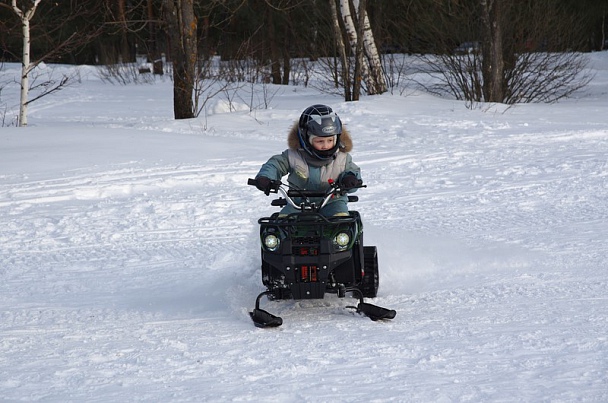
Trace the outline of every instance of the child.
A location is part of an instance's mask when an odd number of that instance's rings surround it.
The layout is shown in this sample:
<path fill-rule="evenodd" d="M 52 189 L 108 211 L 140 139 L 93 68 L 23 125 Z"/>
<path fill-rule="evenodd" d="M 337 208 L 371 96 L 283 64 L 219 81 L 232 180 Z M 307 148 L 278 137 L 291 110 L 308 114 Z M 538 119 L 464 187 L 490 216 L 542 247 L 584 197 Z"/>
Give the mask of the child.
<path fill-rule="evenodd" d="M 354 191 L 361 185 L 360 168 L 353 162 L 349 152 L 352 148 L 352 140 L 349 133 L 342 125 L 340 119 L 329 106 L 317 104 L 306 108 L 301 115 L 298 122 L 294 123 L 288 135 L 288 149 L 281 154 L 271 157 L 261 168 L 256 177 L 258 189 L 268 194 L 271 188 L 271 180 L 279 180 L 287 174 L 289 186 L 294 189 L 314 191 L 326 191 L 329 186 L 328 180 L 332 179 L 344 189 Z M 333 197 L 319 212 L 325 216 L 348 215 L 347 200 L 346 196 Z M 281 214 L 290 214 L 298 211 L 292 205 L 287 205 L 281 210 Z"/>

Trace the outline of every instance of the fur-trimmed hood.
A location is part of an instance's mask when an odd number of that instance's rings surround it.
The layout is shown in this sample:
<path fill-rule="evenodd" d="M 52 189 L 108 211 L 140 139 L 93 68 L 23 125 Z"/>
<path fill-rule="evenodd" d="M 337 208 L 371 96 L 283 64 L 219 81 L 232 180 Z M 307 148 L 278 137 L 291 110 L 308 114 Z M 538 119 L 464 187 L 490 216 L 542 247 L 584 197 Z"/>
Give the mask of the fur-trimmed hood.
<path fill-rule="evenodd" d="M 289 131 L 287 140 L 289 149 L 297 150 L 301 148 L 300 145 L 297 132 L 298 132 L 298 122 L 296 121 Z M 342 125 L 342 132 L 340 136 L 340 140 L 341 144 L 339 151 L 344 152 L 349 152 L 353 149 L 353 144 L 352 139 L 347 129 Z"/>

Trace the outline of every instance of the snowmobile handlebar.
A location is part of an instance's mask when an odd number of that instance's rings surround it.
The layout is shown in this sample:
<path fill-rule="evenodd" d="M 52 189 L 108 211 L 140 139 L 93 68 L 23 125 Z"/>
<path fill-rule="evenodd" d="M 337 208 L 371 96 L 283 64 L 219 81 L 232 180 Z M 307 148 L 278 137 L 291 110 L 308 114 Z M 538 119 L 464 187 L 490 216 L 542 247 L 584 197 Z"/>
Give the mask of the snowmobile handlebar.
<path fill-rule="evenodd" d="M 286 185 L 279 180 L 272 180 L 270 186 L 269 193 L 279 193 L 284 197 L 285 203 L 271 203 L 274 205 L 285 205 L 288 203 L 295 208 L 299 210 L 319 210 L 325 206 L 330 201 L 332 197 L 345 194 L 352 189 L 366 187 L 366 185 L 361 184 L 353 188 L 344 189 L 336 182 L 330 179 L 328 182 L 330 186 L 326 191 L 317 191 L 293 189 L 291 188 L 285 190 Z M 310 200 L 310 198 L 324 198 L 317 208 Z M 258 183 L 256 179 L 249 178 L 247 184 L 253 186 L 257 186 Z M 354 202 L 358 201 L 357 196 L 348 196 L 348 202 Z M 305 200 L 299 205 L 293 198 L 302 198 Z"/>

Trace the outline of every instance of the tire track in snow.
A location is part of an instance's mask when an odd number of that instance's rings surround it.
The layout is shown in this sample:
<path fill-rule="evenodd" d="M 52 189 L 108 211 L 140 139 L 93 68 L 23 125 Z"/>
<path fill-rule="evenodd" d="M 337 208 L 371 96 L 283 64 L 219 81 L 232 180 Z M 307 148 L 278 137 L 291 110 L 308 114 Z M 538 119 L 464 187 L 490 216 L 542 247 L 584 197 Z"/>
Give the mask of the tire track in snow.
<path fill-rule="evenodd" d="M 462 133 L 444 134 L 438 127 L 437 132 L 424 137 L 394 138 L 392 149 L 359 152 L 356 159 L 364 171 L 364 178 L 370 188 L 361 191 L 359 210 L 383 225 L 428 233 L 444 234 L 464 241 L 476 247 L 489 247 L 493 244 L 510 244 L 549 254 L 549 259 L 570 259 L 574 262 L 581 251 L 586 258 L 592 256 L 599 266 L 606 267 L 608 259 L 596 253 L 597 249 L 608 237 L 605 224 L 608 220 L 608 184 L 604 151 L 608 143 L 607 131 L 560 131 L 544 133 L 519 133 L 506 136 L 492 130 L 477 128 L 483 132 L 472 130 Z M 590 176 L 601 186 L 591 191 L 586 187 Z M 595 241 L 589 242 L 589 233 L 597 233 Z M 482 147 L 469 147 L 470 143 L 483 143 Z M 559 146 L 546 147 L 553 142 Z"/>
<path fill-rule="evenodd" d="M 120 288 L 116 283 L 116 277 L 128 287 L 136 287 L 136 282 L 130 279 L 144 275 L 155 276 L 161 281 L 165 270 L 182 271 L 185 279 L 192 278 L 192 272 L 211 265 L 207 256 L 216 256 L 218 248 L 237 257 L 235 243 L 248 244 L 253 233 L 254 220 L 240 218 L 257 216 L 242 211 L 260 211 L 261 207 L 244 204 L 238 193 L 248 190 L 242 163 L 219 163 L 217 167 L 188 165 L 184 166 L 137 167 L 112 169 L 91 168 L 68 173 L 62 177 L 19 182 L 17 177 L 4 177 L 0 189 L 0 277 L 26 292 L 29 298 L 59 296 L 66 293 L 84 293 L 100 287 L 80 281 L 91 270 L 108 271 L 94 278 L 104 278 L 111 287 Z"/>
<path fill-rule="evenodd" d="M 50 179 L 28 182 L 23 182 L 0 186 L 0 207 L 8 207 L 21 204 L 32 204 L 49 203 L 70 200 L 91 200 L 128 195 L 162 189 L 169 189 L 182 186 L 199 186 L 211 181 L 216 183 L 236 171 L 223 172 L 219 169 L 207 166 L 185 167 L 179 166 L 175 167 L 149 168 L 136 168 L 78 174 L 55 179 Z M 7 178 L 10 183 L 11 178 Z"/>

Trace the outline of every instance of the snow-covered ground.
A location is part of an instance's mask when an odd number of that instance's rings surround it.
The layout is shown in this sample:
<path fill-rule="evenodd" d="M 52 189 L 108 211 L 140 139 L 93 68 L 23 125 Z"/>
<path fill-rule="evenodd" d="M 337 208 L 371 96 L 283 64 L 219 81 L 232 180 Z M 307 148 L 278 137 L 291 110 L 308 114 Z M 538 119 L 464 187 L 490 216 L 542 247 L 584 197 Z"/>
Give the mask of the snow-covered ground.
<path fill-rule="evenodd" d="M 0 401 L 99 402 L 139 401 L 410 402 L 608 402 L 608 51 L 590 55 L 596 76 L 586 92 L 554 105 L 485 106 L 469 111 L 463 103 L 416 92 L 368 97 L 355 104 L 303 87 L 279 87 L 269 109 L 227 111 L 221 95 L 210 104 L 205 117 L 179 122 L 172 119 L 172 87 L 169 79 L 150 85 L 115 86 L 102 83 L 90 68 L 81 67 L 82 83 L 31 104 L 28 128 L 0 127 Z M 257 218 L 274 211 L 265 195 L 245 183 L 268 157 L 285 149 L 286 131 L 304 108 L 318 102 L 331 104 L 351 131 L 355 146 L 352 157 L 361 167 L 367 188 L 359 191 L 360 202 L 352 206 L 364 217 L 366 244 L 378 246 L 380 265 L 380 292 L 374 303 L 397 310 L 394 321 L 373 322 L 344 308 L 354 302 L 331 295 L 320 301 L 263 302 L 267 309 L 283 317 L 283 327 L 262 330 L 254 327 L 248 315 L 261 286 Z M 17 89 L 11 84 L 1 93 L 3 103 L 16 104 Z M 1 75 L 18 75 L 17 65 L 5 65 Z"/>

